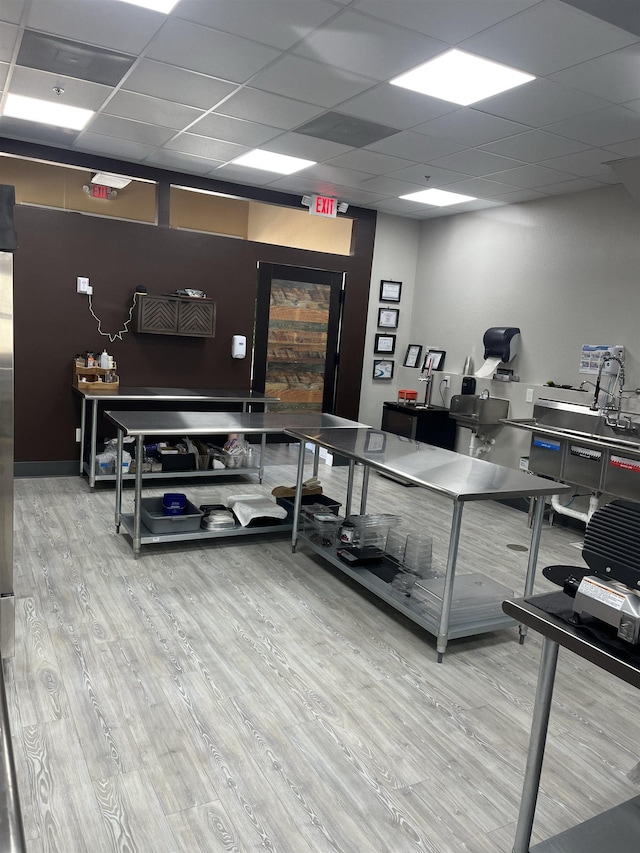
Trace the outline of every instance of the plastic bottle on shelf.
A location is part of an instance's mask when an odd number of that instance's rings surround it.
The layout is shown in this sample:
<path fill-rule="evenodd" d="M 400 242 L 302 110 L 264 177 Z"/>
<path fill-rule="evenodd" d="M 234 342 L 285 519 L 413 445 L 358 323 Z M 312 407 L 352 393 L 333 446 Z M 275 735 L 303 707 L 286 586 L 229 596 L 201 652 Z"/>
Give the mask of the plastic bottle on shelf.
<path fill-rule="evenodd" d="M 99 363 L 100 368 L 108 369 L 110 365 L 110 358 L 105 348 L 100 356 Z"/>
<path fill-rule="evenodd" d="M 93 352 L 87 351 L 86 356 L 86 367 L 95 367 L 95 358 Z"/>

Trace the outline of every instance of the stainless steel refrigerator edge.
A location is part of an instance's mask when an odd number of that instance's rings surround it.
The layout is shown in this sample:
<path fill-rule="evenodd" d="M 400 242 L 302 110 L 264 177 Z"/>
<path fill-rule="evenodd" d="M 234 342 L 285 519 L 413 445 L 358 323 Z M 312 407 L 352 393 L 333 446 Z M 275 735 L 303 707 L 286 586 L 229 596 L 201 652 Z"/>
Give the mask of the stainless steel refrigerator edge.
<path fill-rule="evenodd" d="M 0 652 L 2 657 L 14 657 L 15 631 L 13 568 L 14 426 L 13 347 L 13 255 L 9 252 L 0 252 Z"/>

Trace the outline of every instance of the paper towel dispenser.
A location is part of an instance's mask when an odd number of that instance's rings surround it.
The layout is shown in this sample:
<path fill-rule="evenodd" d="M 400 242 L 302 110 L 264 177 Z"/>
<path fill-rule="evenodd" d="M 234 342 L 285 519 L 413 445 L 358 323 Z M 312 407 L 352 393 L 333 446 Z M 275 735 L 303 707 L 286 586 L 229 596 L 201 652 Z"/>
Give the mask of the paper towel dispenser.
<path fill-rule="evenodd" d="M 484 354 L 484 359 L 495 358 L 499 358 L 502 363 L 509 363 L 517 354 L 519 349 L 520 337 L 520 329 L 515 327 L 493 327 L 488 329 L 483 336 Z"/>

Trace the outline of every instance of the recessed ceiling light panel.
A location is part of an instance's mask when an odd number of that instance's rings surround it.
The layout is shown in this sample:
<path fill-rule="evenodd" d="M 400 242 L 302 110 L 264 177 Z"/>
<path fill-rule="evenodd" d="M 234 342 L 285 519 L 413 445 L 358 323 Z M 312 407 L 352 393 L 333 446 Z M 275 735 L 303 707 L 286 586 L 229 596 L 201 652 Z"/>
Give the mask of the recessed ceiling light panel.
<path fill-rule="evenodd" d="M 535 79 L 534 76 L 495 62 L 456 49 L 452 49 L 429 61 L 393 79 L 390 83 L 424 94 L 464 106 L 472 104 Z"/>
<path fill-rule="evenodd" d="M 287 175 L 294 173 L 310 166 L 315 165 L 315 161 L 308 160 L 258 149 L 253 150 L 231 161 L 234 165 L 238 165 Z"/>
<path fill-rule="evenodd" d="M 177 4 L 178 0 L 121 0 L 121 2 L 126 2 L 130 4 L 135 5 L 163 13 L 169 14 Z"/>
<path fill-rule="evenodd" d="M 476 201 L 475 197 L 460 194 L 437 189 L 429 189 L 399 197 L 403 199 L 423 203 L 439 207 L 443 207 L 470 201 Z"/>
<path fill-rule="evenodd" d="M 6 116 L 69 129 L 80 130 L 84 128 L 95 113 L 91 110 L 67 105 L 58 101 L 50 101 L 12 94 L 8 94 L 3 112 Z"/>

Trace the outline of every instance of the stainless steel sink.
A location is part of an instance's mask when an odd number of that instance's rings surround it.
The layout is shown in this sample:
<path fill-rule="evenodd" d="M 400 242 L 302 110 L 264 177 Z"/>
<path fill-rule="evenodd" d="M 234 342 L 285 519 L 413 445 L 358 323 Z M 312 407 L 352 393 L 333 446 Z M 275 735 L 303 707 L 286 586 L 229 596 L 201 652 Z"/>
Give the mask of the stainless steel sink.
<path fill-rule="evenodd" d="M 452 395 L 449 414 L 461 425 L 476 431 L 479 427 L 498 426 L 502 420 L 508 416 L 509 401 L 490 397 L 486 398 L 476 395 Z"/>

